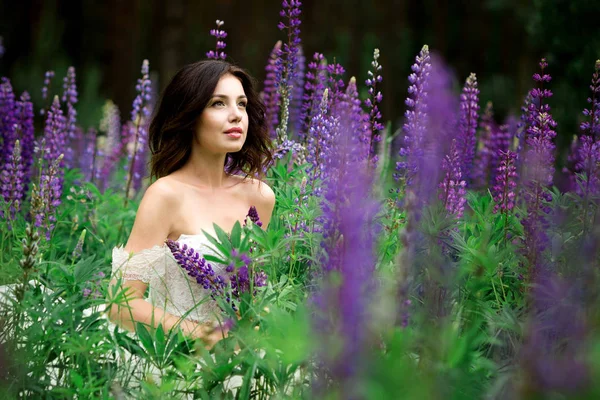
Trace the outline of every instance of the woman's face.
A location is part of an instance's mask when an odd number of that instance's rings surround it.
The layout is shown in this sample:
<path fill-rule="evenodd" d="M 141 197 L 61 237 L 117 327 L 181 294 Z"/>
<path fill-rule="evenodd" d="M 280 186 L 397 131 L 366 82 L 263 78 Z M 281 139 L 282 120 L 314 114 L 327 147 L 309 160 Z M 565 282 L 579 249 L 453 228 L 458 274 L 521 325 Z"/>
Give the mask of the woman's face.
<path fill-rule="evenodd" d="M 203 150 L 213 153 L 228 153 L 240 151 L 245 141 L 248 127 L 248 115 L 246 109 L 248 101 L 240 80 L 233 75 L 227 74 L 221 77 L 210 100 L 198 119 L 196 130 L 195 140 Z"/>

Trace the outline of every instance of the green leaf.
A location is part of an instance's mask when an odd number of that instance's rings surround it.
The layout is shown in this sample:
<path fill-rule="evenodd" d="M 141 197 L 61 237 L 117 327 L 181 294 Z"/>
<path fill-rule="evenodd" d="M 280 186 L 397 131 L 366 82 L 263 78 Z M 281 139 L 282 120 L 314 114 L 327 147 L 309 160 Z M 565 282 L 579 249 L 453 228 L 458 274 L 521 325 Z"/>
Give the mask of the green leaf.
<path fill-rule="evenodd" d="M 242 229 L 240 224 L 237 220 L 232 229 L 230 237 L 231 237 L 231 242 L 234 248 L 239 248 L 239 247 L 241 240 Z"/>
<path fill-rule="evenodd" d="M 166 357 L 165 350 L 166 346 L 165 333 L 162 324 L 159 324 L 155 331 L 155 336 L 154 345 L 156 352 L 157 360 L 160 364 Z"/>
<path fill-rule="evenodd" d="M 157 355 L 154 348 L 153 340 L 148 330 L 144 325 L 140 323 L 136 323 L 136 332 L 143 346 L 150 355 L 154 357 Z"/>
<path fill-rule="evenodd" d="M 252 386 L 252 380 L 256 370 L 257 364 L 256 360 L 252 365 L 246 372 L 243 378 L 243 382 L 239 393 L 239 399 L 249 399 Z"/>

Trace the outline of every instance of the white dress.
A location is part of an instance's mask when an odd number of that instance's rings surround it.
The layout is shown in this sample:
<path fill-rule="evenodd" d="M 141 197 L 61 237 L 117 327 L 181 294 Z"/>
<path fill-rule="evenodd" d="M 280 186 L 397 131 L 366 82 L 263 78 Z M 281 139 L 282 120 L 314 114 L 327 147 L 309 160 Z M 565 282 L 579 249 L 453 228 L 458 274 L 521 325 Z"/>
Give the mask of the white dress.
<path fill-rule="evenodd" d="M 186 270 L 177 263 L 166 244 L 132 253 L 127 252 L 122 246 L 114 248 L 112 254 L 112 274 L 115 279 L 120 277 L 124 280 L 138 280 L 148 284 L 149 288 L 148 302 L 176 316 L 199 322 L 215 320 L 215 315 L 221 313 L 216 303 L 210 296 L 210 291 L 205 289 L 196 282 L 195 278 L 189 276 Z M 203 234 L 188 235 L 182 234 L 177 240 L 181 245 L 186 244 L 194 249 L 202 256 L 209 254 L 214 256 L 219 255 L 212 249 L 212 245 Z M 209 262 L 216 274 L 224 276 L 226 266 L 218 263 Z"/>

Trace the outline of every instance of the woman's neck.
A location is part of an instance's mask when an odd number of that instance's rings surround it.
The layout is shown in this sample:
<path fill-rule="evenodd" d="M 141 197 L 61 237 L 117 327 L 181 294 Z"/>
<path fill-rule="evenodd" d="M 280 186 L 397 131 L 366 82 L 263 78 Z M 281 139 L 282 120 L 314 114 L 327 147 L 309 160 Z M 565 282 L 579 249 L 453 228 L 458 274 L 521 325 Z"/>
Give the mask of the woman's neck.
<path fill-rule="evenodd" d="M 226 157 L 226 154 L 208 154 L 192 151 L 190 158 L 181 170 L 195 185 L 206 187 L 212 189 L 218 189 L 222 188 L 225 182 L 227 175 L 224 170 Z"/>

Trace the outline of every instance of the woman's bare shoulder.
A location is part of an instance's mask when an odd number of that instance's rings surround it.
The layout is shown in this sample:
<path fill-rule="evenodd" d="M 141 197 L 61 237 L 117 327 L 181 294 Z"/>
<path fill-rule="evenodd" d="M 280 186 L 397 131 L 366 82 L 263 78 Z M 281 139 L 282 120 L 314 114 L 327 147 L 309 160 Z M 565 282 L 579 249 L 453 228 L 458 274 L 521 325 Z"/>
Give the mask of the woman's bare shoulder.
<path fill-rule="evenodd" d="M 274 192 L 270 186 L 265 182 L 255 178 L 238 176 L 234 176 L 234 179 L 238 180 L 243 185 L 245 192 L 253 201 L 266 204 L 274 204 L 275 200 L 275 196 Z"/>

